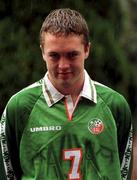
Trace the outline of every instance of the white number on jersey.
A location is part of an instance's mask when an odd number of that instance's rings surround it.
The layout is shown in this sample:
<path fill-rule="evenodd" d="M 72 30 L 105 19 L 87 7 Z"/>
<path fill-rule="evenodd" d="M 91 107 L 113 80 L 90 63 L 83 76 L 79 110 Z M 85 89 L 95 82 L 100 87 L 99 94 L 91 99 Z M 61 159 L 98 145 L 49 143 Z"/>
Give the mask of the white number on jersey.
<path fill-rule="evenodd" d="M 82 158 L 82 150 L 79 148 L 75 148 L 71 149 L 65 149 L 63 152 L 63 156 L 64 160 L 71 160 L 71 165 L 68 175 L 68 180 L 81 180 L 80 165 Z"/>

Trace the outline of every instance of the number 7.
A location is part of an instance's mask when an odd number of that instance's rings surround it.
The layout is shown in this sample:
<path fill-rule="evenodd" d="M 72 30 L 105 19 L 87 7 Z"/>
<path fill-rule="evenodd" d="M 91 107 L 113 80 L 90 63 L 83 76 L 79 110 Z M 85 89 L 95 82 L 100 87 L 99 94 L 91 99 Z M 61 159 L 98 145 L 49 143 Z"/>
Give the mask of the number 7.
<path fill-rule="evenodd" d="M 81 180 L 80 165 L 82 158 L 82 152 L 81 148 L 75 148 L 71 149 L 64 149 L 63 154 L 63 159 L 65 160 L 69 160 L 73 161 L 71 162 L 71 166 L 68 174 L 68 180 Z"/>

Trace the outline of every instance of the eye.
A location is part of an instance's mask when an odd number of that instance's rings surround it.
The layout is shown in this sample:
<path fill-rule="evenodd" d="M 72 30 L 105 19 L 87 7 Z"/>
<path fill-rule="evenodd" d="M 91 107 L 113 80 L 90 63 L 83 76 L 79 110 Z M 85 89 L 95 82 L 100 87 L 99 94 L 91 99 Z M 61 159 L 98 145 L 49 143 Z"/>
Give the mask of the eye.
<path fill-rule="evenodd" d="M 51 52 L 50 54 L 49 52 L 49 58 L 53 59 L 54 60 L 55 59 L 56 60 L 60 58 L 60 55 L 59 54 L 55 52 Z"/>
<path fill-rule="evenodd" d="M 74 51 L 70 52 L 67 54 L 68 59 L 69 58 L 70 59 L 74 59 L 80 54 L 78 52 Z"/>

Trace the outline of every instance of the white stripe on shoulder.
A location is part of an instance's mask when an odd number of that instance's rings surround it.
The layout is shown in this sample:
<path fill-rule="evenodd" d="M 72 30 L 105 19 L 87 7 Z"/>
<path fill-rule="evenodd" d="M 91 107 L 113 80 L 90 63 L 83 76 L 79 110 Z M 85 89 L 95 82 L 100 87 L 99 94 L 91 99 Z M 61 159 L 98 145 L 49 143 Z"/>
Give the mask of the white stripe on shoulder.
<path fill-rule="evenodd" d="M 23 90 L 28 89 L 29 89 L 40 86 L 42 85 L 42 81 L 44 80 L 40 80 L 40 81 L 34 83 L 30 85 L 23 89 Z"/>
<path fill-rule="evenodd" d="M 30 85 L 24 88 L 13 95 L 12 96 L 10 99 L 11 99 L 20 93 L 28 89 L 29 89 L 37 87 L 42 86 L 43 80 L 44 79 L 41 80 Z"/>
<path fill-rule="evenodd" d="M 97 103 L 97 91 L 96 90 L 94 81 L 91 79 L 90 80 L 92 88 L 92 98 L 95 103 Z"/>
<path fill-rule="evenodd" d="M 109 87 L 96 81 L 91 80 L 95 83 L 94 84 L 104 87 L 108 87 L 107 88 Z"/>

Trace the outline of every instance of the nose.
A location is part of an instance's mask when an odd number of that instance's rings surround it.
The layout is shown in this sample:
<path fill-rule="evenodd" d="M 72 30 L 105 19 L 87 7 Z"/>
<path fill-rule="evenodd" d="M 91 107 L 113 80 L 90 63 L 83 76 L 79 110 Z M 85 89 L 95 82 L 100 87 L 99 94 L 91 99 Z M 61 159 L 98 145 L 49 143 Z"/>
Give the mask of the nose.
<path fill-rule="evenodd" d="M 65 57 L 61 57 L 59 61 L 58 67 L 60 68 L 58 69 L 64 70 L 69 68 L 70 67 L 70 63 L 68 59 Z"/>

